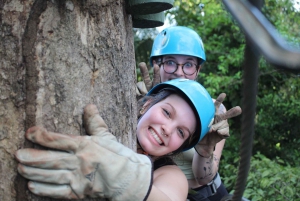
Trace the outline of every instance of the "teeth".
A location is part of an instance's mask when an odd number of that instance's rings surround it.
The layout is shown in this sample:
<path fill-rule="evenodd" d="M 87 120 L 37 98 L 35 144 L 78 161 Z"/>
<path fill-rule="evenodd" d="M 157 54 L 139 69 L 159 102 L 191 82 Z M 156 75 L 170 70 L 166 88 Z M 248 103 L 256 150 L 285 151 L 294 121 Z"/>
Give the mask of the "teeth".
<path fill-rule="evenodd" d="M 155 132 L 151 129 L 149 129 L 151 133 L 151 134 L 154 138 L 159 144 L 162 144 L 162 141 L 161 140 Z"/>

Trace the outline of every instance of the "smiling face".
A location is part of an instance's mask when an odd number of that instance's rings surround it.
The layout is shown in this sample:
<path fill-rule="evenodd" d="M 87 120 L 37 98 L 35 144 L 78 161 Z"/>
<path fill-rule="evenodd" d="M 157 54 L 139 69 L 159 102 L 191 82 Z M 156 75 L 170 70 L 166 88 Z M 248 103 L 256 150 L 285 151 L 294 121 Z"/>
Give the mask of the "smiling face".
<path fill-rule="evenodd" d="M 152 106 L 141 118 L 138 123 L 137 130 L 137 134 L 138 140 L 140 144 L 144 151 L 153 156 L 160 156 L 168 154 L 178 149 L 194 132 L 196 128 L 196 118 L 194 113 L 192 109 L 189 105 L 184 99 L 179 96 L 175 94 L 171 94 L 170 96 Z"/>
<path fill-rule="evenodd" d="M 190 75 L 185 75 L 182 69 L 182 65 L 177 68 L 177 71 L 171 74 L 166 73 L 164 70 L 162 65 L 160 65 L 160 72 L 161 82 L 163 82 L 174 79 L 179 78 L 183 78 L 187 79 L 194 80 L 196 79 L 201 67 L 197 66 L 197 70 L 194 74 Z M 164 55 L 162 61 L 163 62 L 170 60 L 176 62 L 174 63 L 182 64 L 189 63 L 198 64 L 197 58 L 192 56 L 178 55 Z"/>

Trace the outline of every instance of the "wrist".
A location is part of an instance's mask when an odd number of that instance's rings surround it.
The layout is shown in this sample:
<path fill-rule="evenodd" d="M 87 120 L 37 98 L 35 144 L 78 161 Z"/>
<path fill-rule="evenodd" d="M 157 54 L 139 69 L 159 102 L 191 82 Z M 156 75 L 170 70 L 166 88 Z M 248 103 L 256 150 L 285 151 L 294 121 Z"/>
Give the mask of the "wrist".
<path fill-rule="evenodd" d="M 207 158 L 211 158 L 213 155 L 214 150 L 215 152 L 215 146 L 210 146 L 200 145 L 198 144 L 194 147 L 197 153 L 200 157 Z M 204 148 L 205 146 L 205 150 Z"/>
<path fill-rule="evenodd" d="M 195 149 L 197 153 L 200 157 L 209 159 L 210 158 L 213 156 L 213 152 L 211 153 L 206 152 L 202 152 L 198 150 L 195 148 Z"/>

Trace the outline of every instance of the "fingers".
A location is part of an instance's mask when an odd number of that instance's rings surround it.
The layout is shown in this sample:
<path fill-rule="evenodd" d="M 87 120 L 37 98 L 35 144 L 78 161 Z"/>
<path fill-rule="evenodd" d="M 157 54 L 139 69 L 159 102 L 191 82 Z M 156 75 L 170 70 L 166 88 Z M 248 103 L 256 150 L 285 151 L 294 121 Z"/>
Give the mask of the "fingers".
<path fill-rule="evenodd" d="M 156 64 L 154 64 L 153 67 L 154 68 L 153 71 L 153 80 L 152 87 L 153 87 L 158 84 L 160 83 L 160 70 L 158 65 Z M 149 88 L 148 91 L 150 90 Z"/>
<path fill-rule="evenodd" d="M 214 103 L 216 112 L 217 115 L 218 113 L 218 112 L 220 105 L 224 100 L 226 96 L 226 94 L 225 93 L 221 93 L 218 97 Z"/>
<path fill-rule="evenodd" d="M 143 80 L 145 83 L 147 90 L 150 90 L 152 87 L 152 82 L 150 78 L 148 69 L 145 63 L 144 62 L 140 62 L 142 63 L 139 63 L 139 66 Z"/>
<path fill-rule="evenodd" d="M 226 138 L 230 136 L 229 133 L 229 125 L 227 121 L 226 120 L 222 120 L 224 121 L 221 121 L 217 123 L 212 125 L 211 130 L 212 131 L 218 131 L 216 132 L 224 138 Z"/>
<path fill-rule="evenodd" d="M 227 128 L 220 129 L 218 130 L 218 134 L 222 136 L 224 138 L 222 139 L 227 138 L 230 136 L 229 131 L 229 127 L 225 127 Z"/>
<path fill-rule="evenodd" d="M 79 197 L 74 193 L 69 185 L 59 185 L 36 182 L 31 182 L 33 181 L 29 182 L 28 183 L 28 187 L 31 192 L 37 195 L 42 196 L 50 197 L 58 199 L 77 199 L 82 198 L 84 197 Z"/>
<path fill-rule="evenodd" d="M 72 176 L 70 171 L 66 170 L 58 170 L 44 169 L 36 168 L 20 164 L 18 166 L 18 172 L 24 177 L 30 180 L 41 182 L 57 184 L 70 184 Z"/>
<path fill-rule="evenodd" d="M 221 121 L 224 120 L 232 118 L 241 114 L 242 112 L 241 108 L 238 106 L 234 107 L 227 111 L 226 111 L 224 106 L 222 105 L 221 105 L 224 100 L 226 96 L 226 94 L 225 93 L 221 93 L 218 97 L 214 103 L 216 111 L 215 114 L 215 121 L 216 123 Z M 218 111 L 220 110 L 225 110 L 223 111 Z"/>
<path fill-rule="evenodd" d="M 229 128 L 229 125 L 227 121 L 226 120 L 222 120 L 224 121 L 221 121 L 212 125 L 211 128 L 213 131 L 216 131 L 220 129 Z"/>
<path fill-rule="evenodd" d="M 144 82 L 142 81 L 140 82 L 139 82 L 136 84 L 138 93 L 136 94 L 140 95 L 144 95 L 143 96 L 147 94 L 148 92 L 148 91 Z"/>
<path fill-rule="evenodd" d="M 92 104 L 90 104 L 86 106 L 84 110 L 84 123 L 86 131 L 91 135 L 99 135 L 100 133 L 107 132 L 108 128 L 106 124 L 102 118 L 99 114 L 99 112 L 96 106 Z"/>
<path fill-rule="evenodd" d="M 70 169 L 68 170 L 74 169 L 74 167 L 78 166 L 78 160 L 76 156 L 65 152 L 55 151 L 41 150 L 33 149 L 27 148 L 29 149 L 22 149 L 18 150 L 15 154 L 15 158 L 22 164 L 45 169 Z"/>
<path fill-rule="evenodd" d="M 224 120 L 232 118 L 237 116 L 241 114 L 242 113 L 242 109 L 238 106 L 237 106 L 235 107 L 234 107 L 229 110 L 225 113 L 224 114 L 220 114 L 218 115 L 221 120 Z"/>
<path fill-rule="evenodd" d="M 47 131 L 45 128 L 35 126 L 28 129 L 25 135 L 28 140 L 46 147 L 71 152 L 75 152 L 77 149 L 80 142 L 80 139 L 77 138 L 81 136 L 77 136 L 67 135 Z"/>

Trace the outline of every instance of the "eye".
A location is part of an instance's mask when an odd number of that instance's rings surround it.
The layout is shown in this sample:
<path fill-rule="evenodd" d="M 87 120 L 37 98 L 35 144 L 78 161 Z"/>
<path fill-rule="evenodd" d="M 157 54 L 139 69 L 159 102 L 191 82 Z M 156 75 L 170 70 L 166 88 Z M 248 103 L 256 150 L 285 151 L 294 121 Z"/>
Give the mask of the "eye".
<path fill-rule="evenodd" d="M 171 114 L 168 110 L 164 109 L 163 110 L 163 111 L 166 116 L 170 117 Z"/>
<path fill-rule="evenodd" d="M 184 64 L 184 67 L 189 68 L 195 67 L 193 66 L 196 64 L 190 63 L 192 62 L 188 62 Z"/>
<path fill-rule="evenodd" d="M 178 127 L 178 132 L 181 137 L 184 138 L 185 135 L 183 130 L 179 128 Z"/>
<path fill-rule="evenodd" d="M 176 63 L 175 62 L 171 60 L 167 60 L 166 62 L 165 60 L 165 64 L 169 66 L 176 66 Z"/>

